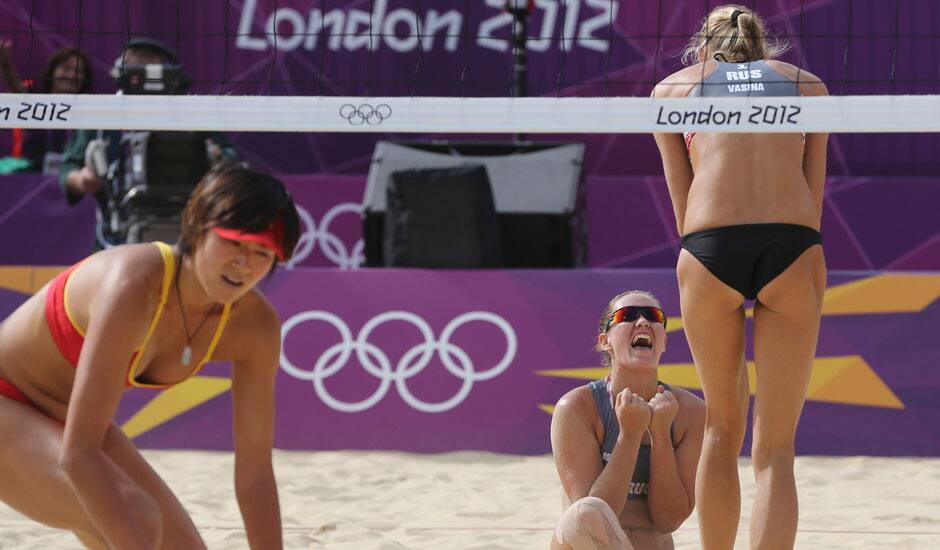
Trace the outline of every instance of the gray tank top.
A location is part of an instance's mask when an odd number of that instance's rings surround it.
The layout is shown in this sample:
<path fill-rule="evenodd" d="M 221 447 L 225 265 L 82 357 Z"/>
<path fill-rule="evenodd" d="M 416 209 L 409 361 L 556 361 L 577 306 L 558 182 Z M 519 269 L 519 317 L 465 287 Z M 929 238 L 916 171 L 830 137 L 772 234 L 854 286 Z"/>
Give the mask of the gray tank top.
<path fill-rule="evenodd" d="M 600 449 L 602 463 L 606 467 L 619 435 L 619 424 L 611 404 L 611 399 L 608 392 L 606 379 L 601 379 L 589 383 L 588 386 L 592 393 L 604 430 L 604 434 Z M 635 466 L 628 493 L 628 500 L 643 500 L 647 499 L 650 471 L 650 464 L 651 446 L 647 444 L 641 444 Z M 669 385 L 659 382 L 666 389 L 671 389 Z M 674 445 L 675 439 L 670 428 L 670 435 Z"/>
<path fill-rule="evenodd" d="M 707 77 L 690 92 L 689 97 L 726 97 L 759 96 L 801 96 L 798 84 L 772 69 L 764 60 L 741 63 L 734 63 L 718 62 L 719 68 Z"/>

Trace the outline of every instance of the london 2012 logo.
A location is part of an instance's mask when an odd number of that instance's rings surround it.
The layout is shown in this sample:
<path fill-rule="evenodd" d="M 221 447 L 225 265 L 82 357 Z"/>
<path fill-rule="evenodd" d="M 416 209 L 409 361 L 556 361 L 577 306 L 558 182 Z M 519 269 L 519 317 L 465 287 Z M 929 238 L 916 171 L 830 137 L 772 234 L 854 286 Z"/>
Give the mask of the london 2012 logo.
<path fill-rule="evenodd" d="M 312 382 L 316 395 L 329 407 L 338 411 L 352 413 L 368 410 L 384 398 L 393 385 L 403 401 L 416 410 L 428 413 L 439 413 L 453 409 L 466 399 L 476 383 L 489 380 L 503 373 L 511 364 L 517 352 L 517 336 L 511 324 L 495 313 L 484 311 L 470 311 L 457 316 L 445 325 L 439 336 L 435 336 L 434 331 L 426 320 L 412 312 L 396 310 L 378 314 L 363 325 L 355 337 L 346 322 L 338 316 L 326 311 L 315 310 L 298 313 L 287 320 L 282 326 L 282 346 L 280 366 L 287 374 L 298 379 Z M 284 344 L 289 334 L 303 323 L 322 322 L 332 326 L 338 334 L 339 341 L 329 346 L 313 363 L 312 368 L 303 368 L 295 364 L 287 357 Z M 455 333 L 467 323 L 490 323 L 501 332 L 506 350 L 494 365 L 479 370 L 474 357 L 475 352 L 498 345 L 500 342 L 479 341 L 480 349 L 466 349 L 450 341 Z M 454 395 L 440 402 L 430 402 L 420 399 L 409 389 L 408 381 L 429 367 L 435 357 L 449 375 L 457 378 L 462 383 Z M 363 371 L 371 377 L 379 380 L 378 387 L 368 396 L 358 401 L 344 401 L 333 396 L 327 387 L 327 381 L 351 362 L 354 354 Z M 390 322 L 402 322 L 412 324 L 424 340 L 406 350 L 394 366 L 386 350 L 370 342 L 369 338 L 377 327 Z"/>

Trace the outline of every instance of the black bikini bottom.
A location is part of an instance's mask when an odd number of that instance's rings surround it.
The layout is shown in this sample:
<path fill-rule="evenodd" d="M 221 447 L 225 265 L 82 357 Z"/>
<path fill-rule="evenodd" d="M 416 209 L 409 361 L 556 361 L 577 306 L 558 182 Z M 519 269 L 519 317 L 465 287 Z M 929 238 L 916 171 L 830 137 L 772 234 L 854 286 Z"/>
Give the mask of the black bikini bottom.
<path fill-rule="evenodd" d="M 741 293 L 747 299 L 754 300 L 761 289 L 779 275 L 807 249 L 815 244 L 823 244 L 819 231 L 802 225 L 775 223 L 726 226 L 702 230 L 685 235 L 682 239 L 682 247 L 693 255 L 713 274 L 725 284 Z"/>

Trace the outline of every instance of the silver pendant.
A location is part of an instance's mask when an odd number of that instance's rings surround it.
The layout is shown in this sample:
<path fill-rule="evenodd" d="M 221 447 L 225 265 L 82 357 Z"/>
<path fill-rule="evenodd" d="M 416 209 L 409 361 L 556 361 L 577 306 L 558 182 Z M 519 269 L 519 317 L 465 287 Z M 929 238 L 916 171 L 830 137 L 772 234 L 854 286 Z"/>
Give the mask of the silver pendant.
<path fill-rule="evenodd" d="M 192 348 L 188 345 L 184 347 L 182 352 L 181 361 L 184 366 L 188 366 L 190 364 L 192 356 Z"/>

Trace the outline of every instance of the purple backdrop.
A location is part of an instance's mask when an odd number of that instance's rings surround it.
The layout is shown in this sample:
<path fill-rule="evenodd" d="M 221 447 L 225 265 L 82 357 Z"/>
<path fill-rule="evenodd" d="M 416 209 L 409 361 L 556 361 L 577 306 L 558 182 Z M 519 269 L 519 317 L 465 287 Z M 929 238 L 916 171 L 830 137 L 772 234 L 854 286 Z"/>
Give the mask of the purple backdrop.
<path fill-rule="evenodd" d="M 356 211 L 375 141 L 402 135 L 234 134 L 235 145 L 254 166 L 285 176 L 306 217 L 297 270 L 279 272 L 265 288 L 285 322 L 285 355 L 278 381 L 277 446 L 302 449 L 373 448 L 431 451 L 478 449 L 517 453 L 547 453 L 549 416 L 544 409 L 590 373 L 561 371 L 595 366 L 592 328 L 608 296 L 624 288 L 647 288 L 659 294 L 669 314 L 678 315 L 674 268 L 677 246 L 672 214 L 660 176 L 661 168 L 652 138 L 642 135 L 553 136 L 556 141 L 584 140 L 591 271 L 455 272 L 313 269 L 306 266 L 356 266 L 361 254 Z M 16 0 L 0 4 L 0 35 L 14 40 L 14 61 L 24 75 L 37 75 L 50 52 L 75 44 L 91 54 L 98 93 L 114 91 L 108 73 L 118 49 L 129 36 L 155 35 L 176 48 L 195 80 L 194 93 L 337 95 L 508 95 L 512 64 L 501 0 L 237 0 L 165 4 L 135 0 L 100 7 L 88 2 Z M 832 275 L 814 379 L 798 437 L 799 453 L 937 455 L 940 451 L 939 375 L 940 218 L 933 212 L 940 201 L 940 135 L 833 135 L 823 228 Z M 939 3 L 932 0 L 781 0 L 758 5 L 773 31 L 794 45 L 784 58 L 824 78 L 833 94 L 940 93 Z M 533 21 L 531 57 L 532 94 L 646 96 L 654 83 L 679 67 L 678 53 L 713 0 L 623 3 L 611 26 L 606 0 L 540 0 Z M 65 265 L 83 257 L 91 247 L 93 210 L 89 201 L 68 209 L 53 178 L 9 177 L 0 180 L 0 265 Z M 231 449 L 227 366 L 214 364 L 205 373 L 213 391 L 196 389 L 184 399 L 134 390 L 122 405 L 121 420 L 135 426 L 142 446 Z M 679 386 L 697 386 L 683 332 L 672 332 L 662 378 Z M 0 285 L 0 319 L 27 296 L 12 275 Z M 628 241 L 616 224 L 627 212 L 634 221 Z M 369 8 L 376 30 L 393 29 L 395 36 L 368 36 Z M 277 41 L 264 28 L 277 7 Z M 915 276 L 880 270 L 923 271 Z M 312 176 L 317 171 L 351 176 Z"/>
<path fill-rule="evenodd" d="M 194 93 L 328 95 L 509 95 L 513 61 L 509 50 L 510 24 L 500 9 L 504 0 L 230 0 L 218 2 L 176 2 L 170 10 L 164 3 L 139 0 L 111 3 L 103 10 L 93 1 L 13 0 L 0 4 L 0 35 L 14 40 L 13 59 L 24 74 L 37 75 L 51 52 L 66 45 L 78 45 L 92 55 L 97 92 L 110 93 L 114 88 L 108 73 L 120 47 L 129 36 L 148 35 L 159 37 L 178 50 L 195 81 Z M 724 0 L 668 0 L 622 3 L 615 17 L 611 17 L 609 0 L 539 0 L 531 21 L 530 76 L 532 95 L 648 95 L 654 82 L 680 67 L 679 55 L 688 36 L 695 32 L 706 11 Z M 940 93 L 940 34 L 936 33 L 940 4 L 934 0 L 780 0 L 757 3 L 772 32 L 793 45 L 783 57 L 824 78 L 833 94 Z M 375 142 L 389 135 L 242 134 L 233 136 L 239 149 L 254 165 L 272 172 L 366 173 Z M 932 175 L 940 171 L 940 135 L 834 135 L 829 172 L 835 175 Z M 654 144 L 647 135 L 601 135 L 593 136 L 553 136 L 554 141 L 586 140 L 585 172 L 590 175 L 646 175 L 660 172 Z M 276 18 L 277 33 L 267 32 Z"/>
<path fill-rule="evenodd" d="M 667 270 L 516 271 L 322 270 L 305 269 L 279 273 L 263 288 L 282 316 L 284 349 L 278 380 L 276 446 L 287 449 L 396 449 L 421 453 L 469 449 L 526 454 L 549 452 L 549 408 L 564 392 L 601 374 L 570 369 L 597 368 L 598 361 L 593 349 L 597 318 L 609 297 L 625 288 L 648 288 L 660 297 L 673 326 L 660 374 L 665 382 L 695 390 L 699 386 L 679 319 L 676 278 Z M 940 455 L 940 406 L 938 402 L 940 347 L 935 331 L 940 322 L 940 274 L 832 274 L 809 395 L 796 445 L 801 454 Z M 230 395 L 223 386 L 221 393 L 196 388 L 172 405 L 169 393 L 134 389 L 123 401 L 118 420 L 134 430 L 138 444 L 150 448 L 231 449 Z M 0 288 L 0 317 L 6 314 L 27 295 Z M 224 364 L 205 369 L 202 380 L 227 380 L 230 371 Z"/>
<path fill-rule="evenodd" d="M 834 177 L 829 179 L 822 227 L 828 264 L 831 270 L 901 270 L 940 271 L 940 218 L 935 211 L 940 201 L 940 187 L 936 179 L 895 177 L 865 178 Z M 589 265 L 595 267 L 674 268 L 679 244 L 667 191 L 662 177 L 616 177 L 594 176 L 586 180 L 586 203 L 589 234 Z M 54 177 L 10 176 L 0 178 L 0 234 L 4 240 L 0 252 L 0 265 L 63 265 L 75 262 L 91 250 L 94 214 L 91 201 L 83 201 L 75 209 L 66 206 Z M 356 268 L 364 263 L 360 211 L 365 179 L 361 176 L 289 175 L 283 177 L 299 205 L 304 233 L 294 259 L 295 266 Z M 631 239 L 624 239 L 621 221 L 629 212 Z"/>

